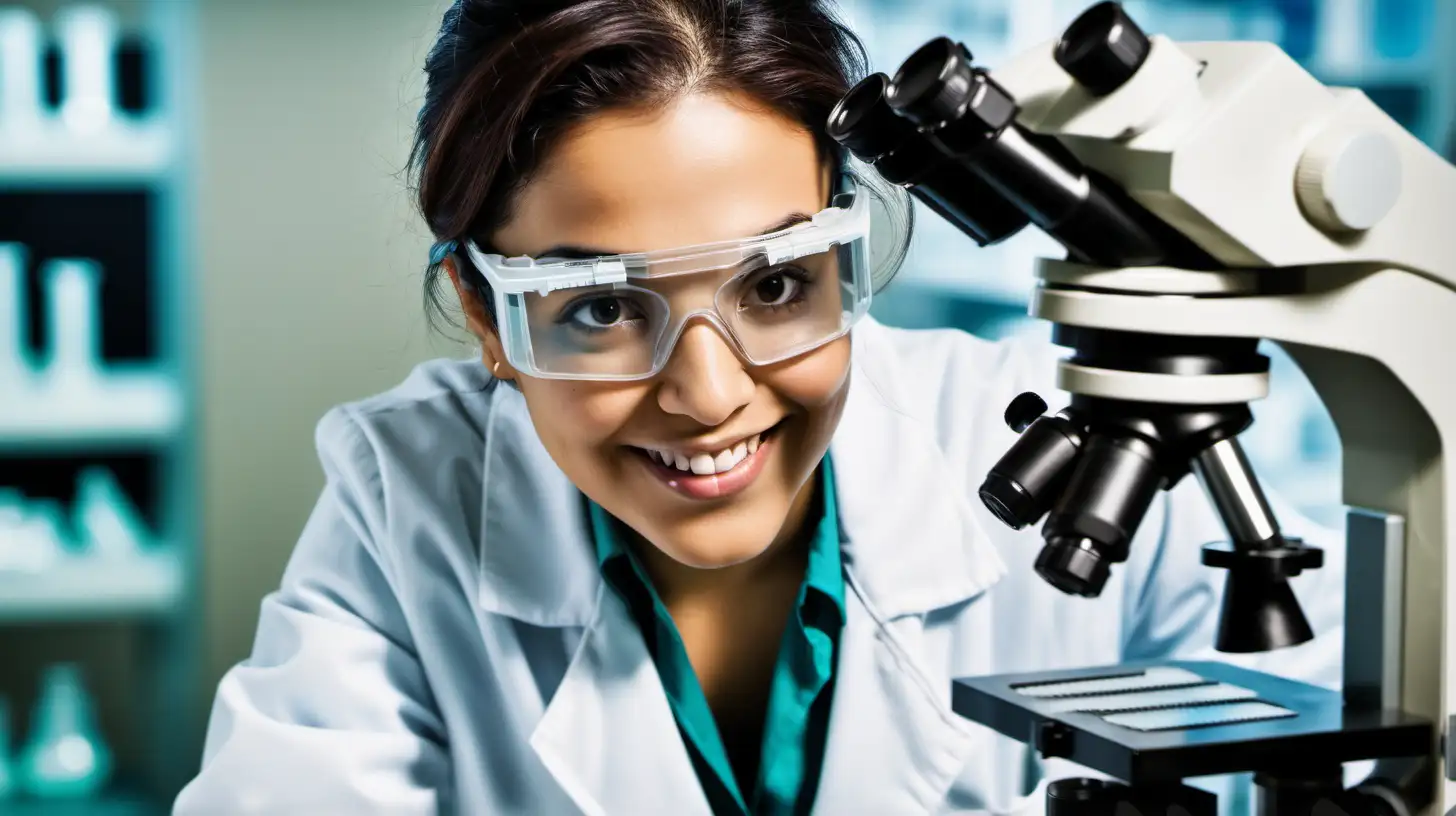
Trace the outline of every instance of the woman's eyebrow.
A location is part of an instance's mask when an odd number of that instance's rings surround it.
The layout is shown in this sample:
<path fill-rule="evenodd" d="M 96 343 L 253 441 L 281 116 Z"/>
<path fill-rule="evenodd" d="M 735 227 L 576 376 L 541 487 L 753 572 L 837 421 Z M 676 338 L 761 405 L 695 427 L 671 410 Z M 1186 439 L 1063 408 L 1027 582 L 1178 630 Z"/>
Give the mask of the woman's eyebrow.
<path fill-rule="evenodd" d="M 605 249 L 572 245 L 559 245 L 534 256 L 539 259 L 574 260 L 613 255 L 626 254 Z M 776 221 L 754 234 L 754 237 L 775 233 L 812 220 L 812 216 L 802 212 L 794 212 Z"/>

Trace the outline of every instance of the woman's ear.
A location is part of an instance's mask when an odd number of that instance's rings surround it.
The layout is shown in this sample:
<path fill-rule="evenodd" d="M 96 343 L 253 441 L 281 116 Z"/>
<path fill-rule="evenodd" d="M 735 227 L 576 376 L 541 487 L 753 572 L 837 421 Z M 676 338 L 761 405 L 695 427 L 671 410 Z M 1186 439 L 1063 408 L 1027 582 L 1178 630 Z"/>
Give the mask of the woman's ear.
<path fill-rule="evenodd" d="M 479 339 L 482 350 L 482 361 L 498 379 L 515 379 L 516 373 L 506 360 L 503 348 L 493 322 L 485 311 L 485 307 L 474 288 L 465 286 L 461 281 L 457 265 L 453 257 L 448 257 L 442 262 L 457 294 L 469 331 Z"/>

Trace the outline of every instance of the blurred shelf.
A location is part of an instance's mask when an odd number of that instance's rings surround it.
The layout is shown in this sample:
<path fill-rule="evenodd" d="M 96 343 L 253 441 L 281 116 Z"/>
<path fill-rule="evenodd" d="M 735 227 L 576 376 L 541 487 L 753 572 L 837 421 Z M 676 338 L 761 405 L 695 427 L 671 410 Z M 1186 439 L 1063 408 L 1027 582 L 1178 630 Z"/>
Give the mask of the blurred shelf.
<path fill-rule="evenodd" d="M 169 378 L 158 373 L 107 373 L 103 376 L 79 378 L 74 384 L 60 387 L 53 384 L 39 388 L 8 382 L 0 383 L 0 392 L 6 396 L 0 403 L 0 450 L 86 446 L 96 443 L 153 443 L 165 440 L 180 427 L 183 414 L 183 401 L 179 390 Z"/>
<path fill-rule="evenodd" d="M 166 812 L 166 808 L 155 802 L 142 797 L 123 794 L 114 794 L 91 799 L 73 800 L 47 800 L 27 798 L 0 799 L 0 816 L 157 816 Z"/>
<path fill-rule="evenodd" d="M 72 557 L 40 572 L 0 571 L 0 622 L 8 623 L 126 617 L 148 617 L 172 611 L 182 594 L 182 566 L 178 557 L 169 549 L 126 559 Z M 8 813 L 0 806 L 0 813 Z"/>
<path fill-rule="evenodd" d="M 126 181 L 147 181 L 157 178 L 170 168 L 174 151 L 172 133 L 159 121 L 132 122 L 116 119 L 106 129 L 90 133 L 73 129 L 56 120 L 43 120 L 39 126 L 22 128 L 0 128 L 0 183 L 77 182 L 89 184 Z"/>

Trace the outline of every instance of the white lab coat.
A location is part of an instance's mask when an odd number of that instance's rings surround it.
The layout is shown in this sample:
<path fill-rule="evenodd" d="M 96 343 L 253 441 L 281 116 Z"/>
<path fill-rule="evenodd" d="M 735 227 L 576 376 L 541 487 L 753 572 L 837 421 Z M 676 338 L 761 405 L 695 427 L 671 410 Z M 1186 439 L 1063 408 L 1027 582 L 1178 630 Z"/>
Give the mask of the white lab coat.
<path fill-rule="evenodd" d="M 226 675 L 217 692 L 201 772 L 176 801 L 177 814 L 709 814 L 709 810 L 648 652 L 628 611 L 600 577 L 578 493 L 544 451 L 517 391 L 495 386 L 479 362 L 438 361 L 420 366 L 404 384 L 382 395 L 332 410 L 319 425 L 316 440 L 328 482 L 277 589 L 264 599 L 253 654 Z M 865 321 L 853 333 L 852 387 L 833 447 L 847 580 L 847 614 L 816 814 L 1006 813 L 1038 810 L 1037 776 L 1071 770 L 1039 764 L 1023 746 L 951 713 L 952 677 L 1109 664 L 1155 656 L 1210 657 L 1222 574 L 1199 565 L 1199 547 L 1224 535 L 1196 482 L 1187 478 L 1152 507 L 1125 563 L 1096 601 L 1063 596 L 1035 575 L 1031 565 L 1042 544 L 1037 529 L 1009 532 L 984 511 L 974 493 L 985 473 L 1016 437 L 1000 419 L 1010 398 L 1036 389 L 1055 403 L 1053 349 L 987 342 L 958 331 L 902 331 Z M 1308 644 L 1260 658 L 1272 671 L 1333 686 L 1338 683 L 1343 546 L 1274 498 L 1285 531 L 1326 548 L 1327 567 L 1296 579 L 1297 590 L 1320 637 Z"/>

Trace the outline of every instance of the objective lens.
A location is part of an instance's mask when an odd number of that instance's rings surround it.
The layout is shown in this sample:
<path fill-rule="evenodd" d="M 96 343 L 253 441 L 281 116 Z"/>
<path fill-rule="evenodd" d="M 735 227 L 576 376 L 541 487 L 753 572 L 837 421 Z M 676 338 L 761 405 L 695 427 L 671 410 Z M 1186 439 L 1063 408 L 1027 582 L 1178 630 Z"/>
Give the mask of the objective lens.
<path fill-rule="evenodd" d="M 1056 500 L 1072 471 L 1071 466 L 1078 454 L 1081 441 L 1080 432 L 1066 419 L 1059 417 L 1041 417 L 1029 426 L 991 470 L 979 490 L 980 498 L 993 515 L 1010 528 L 1018 530 L 1035 523 L 1044 516 Z"/>
<path fill-rule="evenodd" d="M 1038 558 L 1035 569 L 1050 583 L 1066 593 L 1090 597 L 1099 595 L 1109 577 L 1112 565 L 1126 560 L 1131 538 L 1162 485 L 1155 448 L 1141 437 L 1096 435 L 1088 441 L 1067 487 L 1045 525 L 1042 536 L 1048 541 Z"/>

